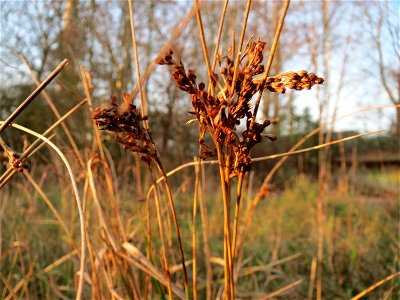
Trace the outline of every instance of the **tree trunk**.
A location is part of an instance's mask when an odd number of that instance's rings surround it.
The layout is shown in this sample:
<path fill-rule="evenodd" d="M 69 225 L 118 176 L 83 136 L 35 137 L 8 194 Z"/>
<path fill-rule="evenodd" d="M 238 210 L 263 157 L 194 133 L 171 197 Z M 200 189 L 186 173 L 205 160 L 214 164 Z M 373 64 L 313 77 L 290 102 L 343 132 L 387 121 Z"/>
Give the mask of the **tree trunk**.
<path fill-rule="evenodd" d="M 394 131 L 394 133 L 396 137 L 400 137 L 400 107 L 397 107 L 396 110 L 396 118 L 394 126 L 395 126 Z M 398 104 L 400 104 L 399 102 Z"/>

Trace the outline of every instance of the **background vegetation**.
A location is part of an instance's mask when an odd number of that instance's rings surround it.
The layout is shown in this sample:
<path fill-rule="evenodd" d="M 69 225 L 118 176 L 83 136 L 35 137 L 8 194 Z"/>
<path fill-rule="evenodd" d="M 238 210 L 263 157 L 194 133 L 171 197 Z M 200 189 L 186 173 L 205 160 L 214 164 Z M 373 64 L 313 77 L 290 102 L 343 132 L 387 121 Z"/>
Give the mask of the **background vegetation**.
<path fill-rule="evenodd" d="M 237 265 L 237 297 L 241 299 L 289 298 L 294 299 L 349 299 L 399 270 L 399 142 L 400 131 L 399 22 L 397 2 L 361 2 L 297 1 L 291 3 L 270 72 L 273 76 L 290 70 L 305 69 L 325 78 L 325 84 L 308 91 L 280 94 L 264 93 L 260 120 L 267 118 L 274 122 L 264 133 L 277 135 L 277 142 L 266 140 L 256 146 L 251 155 L 259 157 L 286 152 L 306 135 L 324 124 L 324 129 L 306 140 L 301 149 L 368 131 L 384 129 L 383 133 L 290 157 L 275 171 L 279 159 L 256 162 L 245 178 L 240 222 L 249 226 L 241 232 L 242 246 Z M 67 0 L 63 1 L 4 1 L 0 3 L 1 26 L 0 30 L 1 50 L 0 120 L 5 120 L 65 57 L 70 64 L 14 122 L 42 133 L 82 100 L 91 98 L 92 107 L 86 102 L 57 129 L 52 140 L 66 156 L 73 169 L 85 206 L 89 253 L 83 298 L 113 298 L 168 297 L 166 290 L 135 264 L 125 262 L 111 246 L 103 227 L 107 224 L 118 243 L 129 242 L 146 254 L 147 193 L 152 184 L 151 176 L 137 155 L 123 150 L 108 132 L 101 132 L 103 157 L 96 141 L 96 130 L 91 119 L 91 108 L 108 105 L 112 95 L 121 100 L 123 93 L 138 89 L 128 2 Z M 51 148 L 44 147 L 28 160 L 29 170 L 14 175 L 0 190 L 1 246 L 0 298 L 61 299 L 75 298 L 79 275 L 79 221 L 71 184 L 60 159 Z M 196 124 L 186 125 L 192 111 L 190 97 L 177 89 L 167 69 L 153 65 L 169 49 L 190 68 L 195 70 L 200 81 L 207 82 L 207 74 L 192 1 L 134 1 L 133 8 L 140 69 L 143 77 L 149 74 L 142 86 L 148 106 L 149 125 L 166 172 L 198 157 L 198 130 Z M 192 259 L 192 229 L 197 227 L 197 290 L 199 299 L 222 297 L 223 269 L 220 262 L 223 255 L 223 211 L 217 165 L 204 165 L 197 175 L 194 167 L 186 168 L 169 177 L 177 209 L 185 256 Z M 265 57 L 267 57 L 283 5 L 280 1 L 252 1 L 245 41 L 253 35 L 267 42 Z M 201 1 L 200 8 L 209 54 L 214 51 L 223 1 Z M 219 48 L 228 51 L 233 33 L 240 35 L 246 1 L 233 1 L 229 3 Z M 183 290 L 176 236 L 165 204 L 162 213 L 165 219 L 167 250 L 173 268 L 171 281 Z M 10 148 L 21 154 L 35 139 L 9 126 L 0 136 Z M 399 280 L 397 276 L 366 295 L 366 299 L 400 299 Z M 161 240 L 158 231 L 154 203 L 151 199 L 153 263 L 161 271 Z M 196 177 L 200 182 L 203 205 L 196 222 L 192 213 L 196 190 Z M 3 149 L 0 168 L 1 175 L 10 167 L 7 151 Z M 261 186 L 261 196 L 256 208 L 252 206 Z M 194 275 L 189 261 L 188 272 L 191 281 Z M 104 220 L 99 220 L 99 206 L 104 212 Z M 268 185 L 262 185 L 267 175 Z"/>

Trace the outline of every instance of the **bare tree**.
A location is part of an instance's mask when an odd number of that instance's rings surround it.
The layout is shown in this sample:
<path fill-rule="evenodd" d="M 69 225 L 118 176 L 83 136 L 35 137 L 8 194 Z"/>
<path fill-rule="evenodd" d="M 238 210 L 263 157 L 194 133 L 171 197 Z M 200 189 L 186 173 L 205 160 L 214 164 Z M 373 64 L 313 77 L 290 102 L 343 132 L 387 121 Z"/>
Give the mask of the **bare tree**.
<path fill-rule="evenodd" d="M 383 1 L 384 2 L 377 2 L 372 6 L 365 6 L 365 17 L 367 21 L 367 25 L 366 30 L 370 36 L 375 53 L 374 63 L 378 70 L 379 71 L 373 73 L 378 75 L 377 77 L 390 101 L 393 105 L 397 105 L 396 110 L 396 118 L 394 124 L 394 136 L 400 136 L 400 74 L 399 70 L 400 66 L 399 37 L 398 38 L 399 28 L 399 23 L 398 14 L 396 17 L 396 7 L 391 7 L 391 3 Z"/>

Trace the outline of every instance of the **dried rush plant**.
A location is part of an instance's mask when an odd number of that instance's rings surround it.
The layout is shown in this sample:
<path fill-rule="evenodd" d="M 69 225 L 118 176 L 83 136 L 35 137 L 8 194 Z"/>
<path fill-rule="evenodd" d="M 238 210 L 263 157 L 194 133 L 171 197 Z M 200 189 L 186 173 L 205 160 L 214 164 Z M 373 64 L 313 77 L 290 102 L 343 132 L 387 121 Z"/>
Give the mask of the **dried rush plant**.
<path fill-rule="evenodd" d="M 224 83 L 223 87 L 218 81 L 218 75 L 214 73 L 210 79 L 211 85 L 207 92 L 204 82 L 196 83 L 196 76 L 193 70 L 186 71 L 182 62 L 176 62 L 172 57 L 172 51 L 158 62 L 162 65 L 168 65 L 174 70 L 171 76 L 176 82 L 178 88 L 191 96 L 193 111 L 189 112 L 196 117 L 193 121 L 197 121 L 199 125 L 199 144 L 201 148 L 201 159 L 214 157 L 218 158 L 224 210 L 224 244 L 225 294 L 228 299 L 235 299 L 234 284 L 234 267 L 239 210 L 241 200 L 244 174 L 252 167 L 251 152 L 254 146 L 262 141 L 263 136 L 273 141 L 277 140 L 276 136 L 271 134 L 263 134 L 265 128 L 271 124 L 271 120 L 264 120 L 261 124 L 255 120 L 260 102 L 258 98 L 253 111 L 251 101 L 257 93 L 260 98 L 263 90 L 284 94 L 287 88 L 298 90 L 309 89 L 316 84 L 322 84 L 324 80 L 312 73 L 305 71 L 288 72 L 275 76 L 265 77 L 263 58 L 264 42 L 258 40 L 255 42 L 249 41 L 239 59 L 239 68 L 235 68 L 233 51 L 229 50 L 229 56 L 223 56 L 219 57 L 220 74 Z M 230 213 L 232 189 L 232 182 L 233 178 L 237 178 L 237 185 L 235 211 L 233 224 L 231 224 Z M 237 129 L 244 119 L 245 129 L 240 135 Z M 206 132 L 211 138 L 213 145 L 206 144 L 205 139 Z M 219 88 L 219 93 L 213 96 L 213 91 Z M 231 237 L 231 225 L 233 225 L 233 234 Z"/>
<path fill-rule="evenodd" d="M 266 44 L 258 39 L 255 43 L 250 40 L 239 58 L 239 68 L 234 67 L 234 52 L 230 50 L 228 56 L 219 56 L 220 76 L 224 85 L 219 82 L 218 75 L 214 73 L 210 79 L 211 86 L 206 91 L 206 86 L 203 82 L 197 83 L 195 72 L 191 70 L 186 71 L 182 62 L 178 62 L 173 59 L 171 51 L 157 62 L 161 65 L 169 65 L 173 70 L 171 76 L 176 82 L 178 88 L 190 95 L 192 101 L 193 109 L 190 113 L 196 117 L 191 122 L 199 122 L 199 135 L 200 155 L 203 160 L 214 157 L 218 158 L 224 211 L 224 244 L 225 296 L 229 299 L 234 299 L 234 267 L 239 210 L 242 192 L 243 178 L 252 165 L 251 152 L 254 146 L 262 141 L 263 136 L 274 141 L 276 136 L 269 134 L 263 134 L 265 128 L 271 124 L 270 120 L 266 120 L 260 123 L 256 121 L 259 102 L 258 98 L 253 111 L 251 101 L 258 92 L 260 98 L 263 90 L 276 93 L 285 93 L 286 89 L 293 89 L 297 90 L 310 89 L 313 85 L 323 83 L 323 79 L 312 73 L 305 71 L 288 72 L 275 76 L 265 77 L 263 62 L 263 52 Z M 123 103 L 119 104 L 114 96 L 110 107 L 104 108 L 97 108 L 93 115 L 99 129 L 115 132 L 115 140 L 128 150 L 139 154 L 153 176 L 154 184 L 156 181 L 154 165 L 163 176 L 177 235 L 184 274 L 186 293 L 188 297 L 188 284 L 177 218 L 171 193 L 166 174 L 162 166 L 156 147 L 146 123 L 147 116 L 141 116 L 133 102 L 132 97 L 125 93 Z M 168 292 L 171 297 L 171 280 L 168 271 L 168 261 L 165 250 L 159 203 L 156 195 L 156 204 L 163 256 L 163 270 L 169 283 Z M 231 222 L 230 213 L 232 193 L 232 183 L 237 177 L 237 184 L 235 210 L 233 223 Z M 237 127 L 245 120 L 245 130 L 240 133 Z M 206 144 L 206 133 L 211 137 L 212 144 Z M 218 88 L 218 93 L 213 92 Z"/>

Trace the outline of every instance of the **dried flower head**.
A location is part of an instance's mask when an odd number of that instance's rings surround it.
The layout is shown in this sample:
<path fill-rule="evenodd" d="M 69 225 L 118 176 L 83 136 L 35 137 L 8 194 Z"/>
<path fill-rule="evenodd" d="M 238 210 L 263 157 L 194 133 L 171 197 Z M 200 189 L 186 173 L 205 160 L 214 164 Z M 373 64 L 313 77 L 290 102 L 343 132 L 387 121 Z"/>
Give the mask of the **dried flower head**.
<path fill-rule="evenodd" d="M 313 85 L 317 84 L 321 84 L 324 82 L 324 78 L 319 77 L 313 73 L 309 73 L 304 70 L 299 71 L 294 71 L 288 72 L 275 76 L 268 77 L 265 83 L 264 88 L 272 92 L 275 92 L 283 94 L 286 90 L 286 88 L 298 90 L 299 91 L 304 89 L 309 90 Z M 262 81 L 260 79 L 256 79 L 255 83 Z"/>
<path fill-rule="evenodd" d="M 151 132 L 143 126 L 143 121 L 147 120 L 147 116 L 142 117 L 136 106 L 133 103 L 130 95 L 125 93 L 123 96 L 124 102 L 120 104 L 117 103 L 117 98 L 113 96 L 111 99 L 111 106 L 104 108 L 97 108 L 94 112 L 92 118 L 96 120 L 96 124 L 100 130 L 104 130 L 113 131 L 115 134 L 115 140 L 122 145 L 123 148 L 130 151 L 139 153 L 148 166 L 150 166 L 152 160 L 158 160 L 158 156 L 157 151 L 151 136 Z"/>
<path fill-rule="evenodd" d="M 20 159 L 21 155 L 15 151 L 8 147 L 7 146 L 4 150 L 3 154 L 4 158 L 8 158 L 8 165 L 16 171 L 20 173 L 21 173 L 25 170 L 29 170 L 29 166 Z"/>
<path fill-rule="evenodd" d="M 258 92 L 265 89 L 271 92 L 285 93 L 286 88 L 299 90 L 310 89 L 313 85 L 323 83 L 323 79 L 306 71 L 288 72 L 275 76 L 268 77 L 264 81 L 261 75 L 264 71 L 264 66 L 262 65 L 265 43 L 259 40 L 254 42 L 249 41 L 239 59 L 239 68 L 235 70 L 234 61 L 229 57 L 225 56 L 219 57 L 220 74 L 225 84 L 215 96 L 207 91 L 204 82 L 197 83 L 195 74 L 193 70 L 186 71 L 181 61 L 177 62 L 172 58 L 173 52 L 169 51 L 158 63 L 172 67 L 173 71 L 171 75 L 175 81 L 178 88 L 190 94 L 194 111 L 188 112 L 196 117 L 200 127 L 200 136 L 199 143 L 201 147 L 202 159 L 216 155 L 216 148 L 205 144 L 204 137 L 205 132 L 210 134 L 216 147 L 223 149 L 233 148 L 233 155 L 226 155 L 226 165 L 230 166 L 230 175 L 234 175 L 241 170 L 246 170 L 250 168 L 251 164 L 250 152 L 254 146 L 262 141 L 264 129 L 272 123 L 268 119 L 261 123 L 255 122 L 251 124 L 251 120 L 255 118 L 251 109 L 250 99 Z M 240 136 L 237 132 L 237 127 L 241 121 L 245 119 L 246 129 Z M 268 133 L 265 137 L 273 142 L 278 138 L 274 135 Z M 217 82 L 210 81 L 214 88 Z M 212 74 L 214 78 L 218 78 L 216 74 Z"/>

